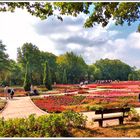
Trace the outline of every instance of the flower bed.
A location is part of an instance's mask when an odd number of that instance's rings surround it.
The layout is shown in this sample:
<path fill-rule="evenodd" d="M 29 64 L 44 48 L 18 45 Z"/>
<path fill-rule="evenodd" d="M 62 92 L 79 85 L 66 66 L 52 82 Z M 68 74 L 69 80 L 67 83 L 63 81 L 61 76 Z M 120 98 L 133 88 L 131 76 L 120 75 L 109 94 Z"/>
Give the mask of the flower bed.
<path fill-rule="evenodd" d="M 78 112 L 83 111 L 89 111 L 94 110 L 100 108 L 106 108 L 119 107 L 128 106 L 139 107 L 140 105 L 140 104 L 138 101 L 138 94 L 140 90 L 139 87 L 138 83 L 140 83 L 140 82 L 119 82 L 121 83 L 102 84 L 90 84 L 91 87 L 105 87 L 106 90 L 102 90 L 90 92 L 88 90 L 89 87 L 84 87 L 88 89 L 78 88 L 74 88 L 74 86 L 70 87 L 70 85 L 65 85 L 67 86 L 61 85 L 58 86 L 62 88 L 58 88 L 58 90 L 55 90 L 60 94 L 66 91 L 67 90 L 64 96 L 53 96 L 42 98 L 44 99 L 34 100 L 34 102 L 35 104 L 42 109 L 47 111 L 48 112 L 61 112 L 68 109 L 69 110 L 70 109 Z M 84 97 L 82 100 L 78 100 L 78 103 L 74 98 L 76 97 L 75 94 L 72 94 L 73 91 L 77 91 L 78 94 L 87 94 L 85 95 L 80 95 Z"/>
<path fill-rule="evenodd" d="M 82 96 L 70 96 L 65 95 L 61 96 L 52 96 L 46 97 L 39 99 L 32 99 L 35 104 L 40 108 L 47 111 L 48 112 L 61 112 L 65 110 L 65 107 L 63 106 L 73 105 L 77 105 L 81 103 L 81 101 L 86 97 Z"/>
<path fill-rule="evenodd" d="M 105 91 L 100 91 L 90 92 L 90 95 L 101 97 L 103 96 L 104 97 L 117 97 L 130 96 L 137 96 L 137 93 L 129 92 L 126 90 L 122 91 L 116 90 L 107 90 Z"/>
<path fill-rule="evenodd" d="M 114 82 L 106 84 L 90 84 L 86 85 L 86 87 L 91 88 L 104 88 L 115 89 L 130 88 L 134 88 L 132 87 L 137 88 L 139 88 L 140 86 L 140 81 L 123 81 L 119 82 L 116 82 L 118 83 Z"/>
<path fill-rule="evenodd" d="M 56 96 L 52 96 L 36 99 L 38 98 L 32 99 L 35 104 L 40 108 L 46 111 L 51 113 L 52 112 L 62 112 L 65 110 L 73 110 L 78 112 L 83 111 L 92 111 L 98 109 L 99 107 L 102 108 L 108 108 L 121 107 L 125 106 L 136 107 L 140 107 L 140 103 L 139 103 L 136 95 L 133 95 L 129 96 L 126 94 L 122 96 L 121 97 L 118 93 L 118 96 L 104 96 L 106 95 L 100 96 L 90 96 L 92 95 L 86 96 L 78 96 L 70 95 Z"/>
<path fill-rule="evenodd" d="M 79 90 L 78 89 L 78 94 L 85 94 L 89 93 L 87 90 L 83 89 Z"/>

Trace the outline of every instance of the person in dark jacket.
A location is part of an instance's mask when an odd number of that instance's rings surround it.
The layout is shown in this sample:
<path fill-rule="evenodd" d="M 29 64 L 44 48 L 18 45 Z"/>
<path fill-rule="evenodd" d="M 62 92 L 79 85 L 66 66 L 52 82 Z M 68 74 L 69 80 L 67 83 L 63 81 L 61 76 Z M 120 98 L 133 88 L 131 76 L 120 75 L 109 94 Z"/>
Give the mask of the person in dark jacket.
<path fill-rule="evenodd" d="M 13 99 L 14 91 L 15 93 L 14 89 L 11 89 L 11 94 L 10 92 L 11 99 Z"/>
<path fill-rule="evenodd" d="M 140 92 L 138 95 L 138 100 L 140 103 Z"/>
<path fill-rule="evenodd" d="M 13 99 L 14 91 L 14 89 L 10 88 L 8 88 L 8 99 Z"/>

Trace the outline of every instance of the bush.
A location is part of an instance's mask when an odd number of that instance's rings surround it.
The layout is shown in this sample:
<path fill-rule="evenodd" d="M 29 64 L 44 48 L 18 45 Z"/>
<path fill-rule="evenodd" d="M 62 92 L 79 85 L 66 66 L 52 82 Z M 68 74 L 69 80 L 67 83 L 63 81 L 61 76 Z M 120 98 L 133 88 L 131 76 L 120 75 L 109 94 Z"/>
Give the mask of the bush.
<path fill-rule="evenodd" d="M 45 115 L 37 117 L 33 114 L 31 115 L 27 118 L 19 118 L 6 120 L 6 122 L 2 117 L 0 120 L 0 137 L 63 137 L 70 136 L 69 131 L 72 128 L 70 127 L 85 126 L 85 119 L 82 114 L 77 113 L 70 111 L 68 112 L 57 114 Z"/>
<path fill-rule="evenodd" d="M 136 110 L 133 108 L 131 108 L 129 114 L 128 112 L 129 118 L 128 116 L 128 121 L 132 121 L 136 122 L 140 121 L 140 117 Z"/>
<path fill-rule="evenodd" d="M 67 128 L 68 126 L 79 127 L 85 127 L 87 119 L 87 117 L 84 117 L 83 114 L 74 112 L 75 111 L 69 110 L 71 111 L 66 111 L 62 113 L 63 116 L 66 122 Z"/>
<path fill-rule="evenodd" d="M 93 111 L 104 108 L 100 105 L 92 105 L 94 106 L 89 106 L 88 110 L 89 108 L 89 111 Z"/>

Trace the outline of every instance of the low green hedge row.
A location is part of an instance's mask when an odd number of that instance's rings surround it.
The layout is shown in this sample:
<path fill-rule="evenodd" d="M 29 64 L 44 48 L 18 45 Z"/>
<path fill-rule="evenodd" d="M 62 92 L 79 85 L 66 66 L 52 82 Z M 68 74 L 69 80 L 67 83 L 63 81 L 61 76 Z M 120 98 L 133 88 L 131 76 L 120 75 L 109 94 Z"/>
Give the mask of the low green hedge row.
<path fill-rule="evenodd" d="M 87 118 L 82 115 L 82 114 L 71 111 L 67 111 L 59 114 L 55 114 L 45 115 L 37 117 L 33 114 L 31 115 L 27 118 L 21 118 L 11 119 L 7 120 L 7 121 L 2 118 L 0 120 L 0 137 L 66 137 L 71 136 L 70 132 L 69 130 L 74 127 L 84 127 L 86 123 Z"/>

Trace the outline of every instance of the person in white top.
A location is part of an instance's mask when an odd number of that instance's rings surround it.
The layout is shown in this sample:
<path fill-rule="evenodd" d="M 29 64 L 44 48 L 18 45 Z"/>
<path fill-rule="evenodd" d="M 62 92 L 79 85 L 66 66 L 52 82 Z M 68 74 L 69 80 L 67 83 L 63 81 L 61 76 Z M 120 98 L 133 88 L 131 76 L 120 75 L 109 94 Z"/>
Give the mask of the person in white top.
<path fill-rule="evenodd" d="M 33 93 L 34 89 L 34 87 L 35 86 L 31 85 L 30 90 L 31 93 Z"/>
<path fill-rule="evenodd" d="M 8 86 L 5 86 L 4 91 L 5 97 L 7 101 L 8 98 Z"/>

